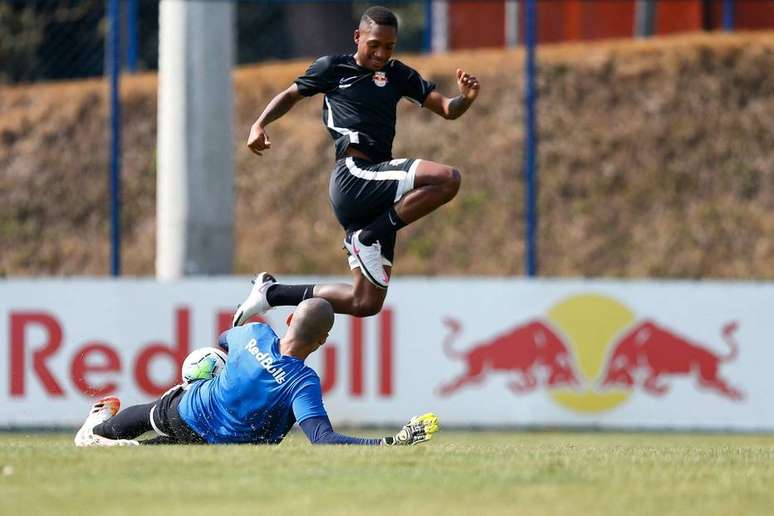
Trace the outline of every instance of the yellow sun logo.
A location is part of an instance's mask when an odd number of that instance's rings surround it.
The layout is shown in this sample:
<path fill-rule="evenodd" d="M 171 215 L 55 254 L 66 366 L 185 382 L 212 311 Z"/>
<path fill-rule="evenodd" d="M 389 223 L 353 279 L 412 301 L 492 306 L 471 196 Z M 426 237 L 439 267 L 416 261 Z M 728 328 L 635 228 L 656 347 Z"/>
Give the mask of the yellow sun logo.
<path fill-rule="evenodd" d="M 607 411 L 625 402 L 632 394 L 627 390 L 607 390 L 603 392 L 595 390 L 596 386 L 602 375 L 611 348 L 615 343 L 615 337 L 632 324 L 636 317 L 634 313 L 618 301 L 602 295 L 592 294 L 585 294 L 571 297 L 556 304 L 548 312 L 548 320 L 567 338 L 567 344 L 574 352 L 578 373 L 583 384 L 581 389 L 574 390 L 562 388 L 553 389 L 549 392 L 552 399 L 561 405 L 579 412 L 592 413 Z"/>

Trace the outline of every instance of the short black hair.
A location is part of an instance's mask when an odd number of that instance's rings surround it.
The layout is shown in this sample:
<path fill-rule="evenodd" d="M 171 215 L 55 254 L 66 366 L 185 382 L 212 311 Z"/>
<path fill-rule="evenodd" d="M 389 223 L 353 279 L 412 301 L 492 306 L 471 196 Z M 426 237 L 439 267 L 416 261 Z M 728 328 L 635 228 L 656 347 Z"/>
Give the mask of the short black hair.
<path fill-rule="evenodd" d="M 393 12 L 385 7 L 379 6 L 372 6 L 364 12 L 361 18 L 361 23 L 381 25 L 382 26 L 391 26 L 398 30 L 398 22 L 397 18 Z"/>

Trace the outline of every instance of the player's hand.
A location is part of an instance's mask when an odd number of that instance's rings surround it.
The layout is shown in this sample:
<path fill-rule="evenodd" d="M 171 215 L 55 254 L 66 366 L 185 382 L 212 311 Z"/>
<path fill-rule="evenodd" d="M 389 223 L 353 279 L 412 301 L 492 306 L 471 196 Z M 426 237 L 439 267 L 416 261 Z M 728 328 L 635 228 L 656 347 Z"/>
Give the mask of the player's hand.
<path fill-rule="evenodd" d="M 465 72 L 461 69 L 457 69 L 456 74 L 458 86 L 461 93 L 465 99 L 471 102 L 477 98 L 480 88 L 480 84 L 477 78 Z"/>
<path fill-rule="evenodd" d="M 248 148 L 254 153 L 261 156 L 263 151 L 271 148 L 271 143 L 268 136 L 263 128 L 255 122 L 251 128 L 247 143 Z"/>
<path fill-rule="evenodd" d="M 432 413 L 427 413 L 423 415 L 414 417 L 394 436 L 390 436 L 383 438 L 383 445 L 415 445 L 430 440 L 433 434 L 439 430 L 439 424 L 438 417 Z"/>

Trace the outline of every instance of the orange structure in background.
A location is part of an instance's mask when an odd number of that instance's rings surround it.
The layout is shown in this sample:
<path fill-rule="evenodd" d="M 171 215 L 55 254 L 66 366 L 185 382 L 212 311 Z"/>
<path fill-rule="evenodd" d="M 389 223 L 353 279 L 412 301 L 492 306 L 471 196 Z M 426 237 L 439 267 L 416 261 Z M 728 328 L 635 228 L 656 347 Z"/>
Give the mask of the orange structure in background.
<path fill-rule="evenodd" d="M 700 31 L 704 29 L 704 11 L 705 7 L 704 2 L 697 0 L 690 1 L 681 1 L 657 2 L 656 9 L 655 34 L 659 35 L 683 32 Z M 718 9 L 722 9 L 722 5 L 718 5 Z M 718 21 L 722 18 L 718 17 Z"/>
<path fill-rule="evenodd" d="M 633 37 L 636 9 L 636 0 L 537 0 L 538 18 L 538 40 L 542 43 Z M 454 49 L 503 46 L 505 42 L 505 0 L 449 0 L 449 48 Z M 723 0 L 656 0 L 654 35 L 722 29 L 723 21 Z M 774 27 L 774 0 L 734 0 L 734 30 L 770 29 Z M 524 17 L 520 16 L 520 35 L 524 34 Z M 519 9 L 524 10 L 524 1 L 520 0 Z"/>
<path fill-rule="evenodd" d="M 770 29 L 774 27 L 774 2 L 767 0 L 736 0 L 735 21 L 735 27 L 740 30 Z"/>
<path fill-rule="evenodd" d="M 537 2 L 538 12 L 538 37 L 540 42 L 553 42 L 632 37 L 633 32 L 635 11 L 635 0 L 603 0 L 593 1 L 571 0 L 558 0 L 560 1 Z M 521 17 L 520 35 L 524 33 L 524 18 Z"/>
<path fill-rule="evenodd" d="M 487 1 L 461 0 L 450 2 L 449 7 L 449 47 L 453 49 L 487 47 L 501 47 L 505 45 L 505 1 Z"/>

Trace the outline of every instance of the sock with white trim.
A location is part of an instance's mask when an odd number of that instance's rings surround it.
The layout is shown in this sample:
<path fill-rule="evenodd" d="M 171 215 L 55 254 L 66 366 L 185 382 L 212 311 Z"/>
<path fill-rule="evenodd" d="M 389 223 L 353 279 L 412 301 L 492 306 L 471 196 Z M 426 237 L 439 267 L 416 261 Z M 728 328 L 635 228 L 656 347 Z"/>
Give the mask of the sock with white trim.
<path fill-rule="evenodd" d="M 375 241 L 380 240 L 391 233 L 396 232 L 407 225 L 398 215 L 394 207 L 392 205 L 388 210 L 374 220 L 362 229 L 359 239 L 363 245 L 372 245 Z"/>

